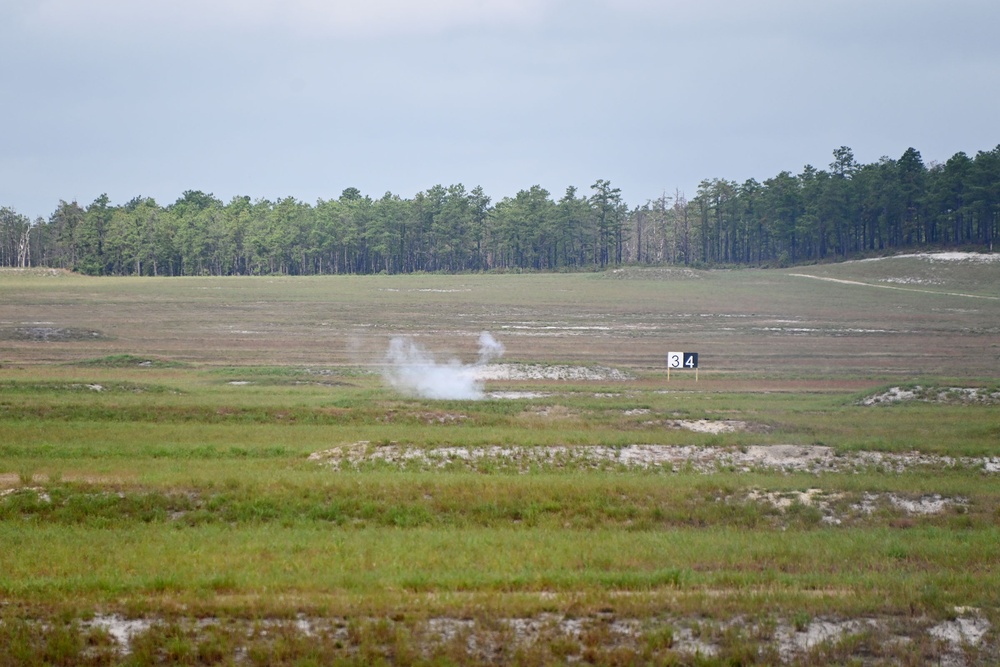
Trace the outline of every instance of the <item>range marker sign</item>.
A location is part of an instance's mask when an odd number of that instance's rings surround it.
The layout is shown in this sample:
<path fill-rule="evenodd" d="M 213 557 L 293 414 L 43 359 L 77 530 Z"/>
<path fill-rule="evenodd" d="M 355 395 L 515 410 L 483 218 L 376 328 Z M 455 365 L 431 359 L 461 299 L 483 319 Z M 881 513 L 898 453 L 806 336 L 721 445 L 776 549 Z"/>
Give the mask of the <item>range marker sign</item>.
<path fill-rule="evenodd" d="M 698 360 L 699 356 L 697 352 L 668 352 L 667 357 L 667 378 L 669 379 L 671 369 L 682 370 L 695 370 L 696 378 L 697 379 Z"/>
<path fill-rule="evenodd" d="M 698 353 L 692 352 L 668 352 L 667 359 L 667 365 L 668 369 L 698 369 Z"/>

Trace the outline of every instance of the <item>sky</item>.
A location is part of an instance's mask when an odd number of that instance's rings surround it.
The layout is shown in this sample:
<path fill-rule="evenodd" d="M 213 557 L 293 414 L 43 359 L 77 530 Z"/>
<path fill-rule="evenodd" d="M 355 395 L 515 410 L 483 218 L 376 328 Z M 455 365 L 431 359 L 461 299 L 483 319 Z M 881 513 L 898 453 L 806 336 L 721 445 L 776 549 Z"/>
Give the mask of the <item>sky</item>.
<path fill-rule="evenodd" d="M 50 216 L 62 199 L 87 205 L 105 192 L 116 205 L 141 195 L 169 205 L 187 190 L 202 190 L 226 202 L 237 196 L 274 200 L 289 196 L 309 203 L 336 198 L 349 186 L 377 199 L 389 191 L 407 199 L 435 185 L 481 186 L 494 202 L 539 184 L 558 200 L 571 185 L 584 195 L 598 179 L 608 180 L 632 207 L 680 191 L 691 199 L 702 179 L 765 180 L 785 170 L 798 174 L 806 164 L 827 169 L 834 149 L 848 145 L 862 164 L 917 148 L 928 166 L 963 151 L 971 156 L 1000 145 L 1000 2 L 993 0 L 255 0 L 0 0 L 0 204 L 32 218 Z"/>

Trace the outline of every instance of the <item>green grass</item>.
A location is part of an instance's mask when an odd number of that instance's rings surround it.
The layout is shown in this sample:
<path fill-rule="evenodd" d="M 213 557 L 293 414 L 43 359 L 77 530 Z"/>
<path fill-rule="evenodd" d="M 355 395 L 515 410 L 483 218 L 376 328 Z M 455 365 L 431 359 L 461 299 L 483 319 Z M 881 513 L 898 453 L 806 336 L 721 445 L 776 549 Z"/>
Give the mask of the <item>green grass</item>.
<path fill-rule="evenodd" d="M 764 488 L 778 492 L 799 492 L 818 485 L 834 495 L 845 525 L 869 526 L 886 525 L 906 513 L 888 508 L 873 516 L 847 510 L 862 502 L 865 492 L 895 492 L 911 498 L 939 493 L 967 498 L 972 506 L 961 505 L 943 513 L 912 518 L 911 525 L 989 527 L 1000 507 L 1000 498 L 987 478 L 966 480 L 962 474 L 908 475 L 888 485 L 879 474 L 862 474 L 856 478 L 730 474 L 711 475 L 595 473 L 580 479 L 580 473 L 530 474 L 519 480 L 506 475 L 466 473 L 402 473 L 396 472 L 326 473 L 324 477 L 309 470 L 268 471 L 268 458 L 241 464 L 249 476 L 258 471 L 263 478 L 237 477 L 240 464 L 208 465 L 213 477 L 193 477 L 171 487 L 154 489 L 152 484 L 119 481 L 113 491 L 95 482 L 65 481 L 66 472 L 40 490 L 22 480 L 28 489 L 11 491 L 0 506 L 0 519 L 40 525 L 129 526 L 135 523 L 156 523 L 171 528 L 212 524 L 250 527 L 272 523 L 288 526 L 318 526 L 354 529 L 369 527 L 539 528 L 612 529 L 640 531 L 709 526 L 755 529 L 819 528 L 821 515 L 811 508 L 781 512 L 762 500 L 747 500 L 747 490 Z"/>
<path fill-rule="evenodd" d="M 403 400 L 365 379 L 344 387 L 314 384 L 256 387 L 204 383 L 214 373 L 192 372 L 151 383 L 140 382 L 142 370 L 132 376 L 78 376 L 57 380 L 0 380 L 0 414 L 10 429 L 0 449 L 8 457 L 81 456 L 99 458 L 130 456 L 213 458 L 231 450 L 253 458 L 255 448 L 305 453 L 355 441 L 400 442 L 417 446 L 551 445 L 708 444 L 728 447 L 755 444 L 823 444 L 841 450 L 911 451 L 956 456 L 1000 456 L 1000 427 L 990 405 L 946 405 L 920 402 L 867 408 L 856 404 L 858 393 L 736 393 L 721 391 L 675 391 L 666 394 L 647 390 L 561 392 L 544 400 L 442 401 Z M 676 419 L 743 420 L 754 425 L 750 431 L 713 435 L 667 428 L 666 424 Z"/>
<path fill-rule="evenodd" d="M 0 641 L 0 664 L 562 664 L 775 664 L 780 628 L 805 632 L 813 621 L 866 619 L 865 629 L 795 655 L 800 664 L 929 664 L 954 655 L 927 630 L 971 607 L 993 624 L 981 647 L 962 647 L 967 664 L 996 662 L 1000 499 L 995 472 L 942 462 L 900 471 L 877 465 L 842 473 L 636 468 L 594 465 L 567 457 L 526 467 L 500 461 L 394 465 L 372 461 L 338 471 L 308 455 L 338 447 L 520 447 L 538 449 L 647 444 L 744 450 L 757 445 L 822 445 L 845 457 L 861 451 L 948 457 L 1000 457 L 1000 428 L 994 404 L 969 405 L 953 400 L 864 407 L 859 400 L 892 387 L 997 387 L 1000 351 L 993 343 L 1000 306 L 988 299 L 862 288 L 796 278 L 780 271 L 702 272 L 686 281 L 650 279 L 657 274 L 630 269 L 625 279 L 580 275 L 128 280 L 0 274 L 6 331 L 29 321 L 103 333 L 93 340 L 28 340 L 0 335 Z M 473 360 L 480 330 L 491 330 L 508 348 L 506 360 L 612 366 L 630 371 L 631 381 L 495 380 L 488 388 L 544 394 L 516 400 L 438 401 L 403 397 L 384 387 L 377 372 L 388 334 L 409 333 L 442 359 Z M 927 266 L 861 263 L 808 269 L 822 275 L 878 281 Z M 991 266 L 942 272 L 940 289 L 990 296 Z M 113 636 L 89 622 L 108 615 L 143 621 L 124 656 Z M 664 374 L 662 355 L 669 348 L 701 351 L 703 374 Z M 748 430 L 709 435 L 674 427 L 676 420 L 746 421 Z M 940 512 L 914 513 L 900 504 L 938 498 L 949 501 Z M 444 622 L 459 628 L 447 637 L 434 629 Z M 799 500 L 819 488 L 822 505 Z M 690 648 L 697 638 L 711 653 Z"/>
<path fill-rule="evenodd" d="M 997 574 L 992 567 L 998 535 L 995 528 L 957 534 L 937 527 L 910 529 L 904 537 L 884 528 L 853 530 L 848 537 L 836 530 L 785 531 L 779 540 L 770 532 L 735 529 L 646 531 L 595 530 L 583 534 L 575 530 L 386 528 L 345 531 L 268 525 L 248 532 L 221 525 L 168 530 L 149 525 L 114 531 L 76 527 L 3 525 L 4 543 L 18 545 L 18 554 L 8 560 L 2 594 L 25 600 L 47 602 L 67 597 L 104 603 L 124 597 L 154 597 L 167 592 L 185 598 L 203 598 L 217 592 L 300 596 L 305 599 L 344 593 L 377 597 L 393 592 L 480 592 L 722 590 L 734 595 L 768 589 L 779 595 L 806 590 L 840 589 L 865 590 L 870 608 L 888 612 L 923 605 L 921 590 L 930 585 L 940 588 L 941 607 L 924 611 L 941 614 L 947 605 L 996 606 Z"/>

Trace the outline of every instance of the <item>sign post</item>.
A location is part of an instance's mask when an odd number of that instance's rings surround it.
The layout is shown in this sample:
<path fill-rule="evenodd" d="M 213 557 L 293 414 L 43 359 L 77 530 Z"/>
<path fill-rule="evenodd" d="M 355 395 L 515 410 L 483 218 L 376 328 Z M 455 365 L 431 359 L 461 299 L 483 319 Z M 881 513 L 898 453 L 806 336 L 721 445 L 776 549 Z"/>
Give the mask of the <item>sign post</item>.
<path fill-rule="evenodd" d="M 671 369 L 690 370 L 695 370 L 696 383 L 698 379 L 698 353 L 694 352 L 668 352 L 667 359 L 667 379 L 669 382 Z"/>

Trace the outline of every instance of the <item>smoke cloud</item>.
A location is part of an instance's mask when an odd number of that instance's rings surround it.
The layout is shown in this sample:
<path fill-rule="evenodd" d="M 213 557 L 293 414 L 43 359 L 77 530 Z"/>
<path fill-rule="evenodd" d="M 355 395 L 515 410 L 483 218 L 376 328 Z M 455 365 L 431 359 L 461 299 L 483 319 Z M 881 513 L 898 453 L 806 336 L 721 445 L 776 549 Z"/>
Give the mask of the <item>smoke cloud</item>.
<path fill-rule="evenodd" d="M 433 356 L 409 337 L 394 337 L 390 342 L 385 356 L 386 366 L 382 374 L 389 385 L 404 394 L 432 399 L 478 400 L 484 398 L 483 382 L 477 378 L 477 368 L 503 356 L 504 346 L 488 332 L 481 332 L 479 339 L 479 358 L 474 364 L 464 364 L 454 359 L 444 363 L 437 362 Z"/>

